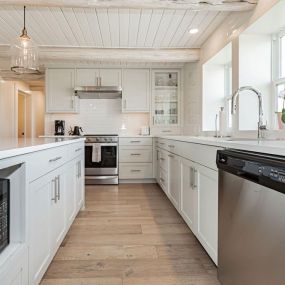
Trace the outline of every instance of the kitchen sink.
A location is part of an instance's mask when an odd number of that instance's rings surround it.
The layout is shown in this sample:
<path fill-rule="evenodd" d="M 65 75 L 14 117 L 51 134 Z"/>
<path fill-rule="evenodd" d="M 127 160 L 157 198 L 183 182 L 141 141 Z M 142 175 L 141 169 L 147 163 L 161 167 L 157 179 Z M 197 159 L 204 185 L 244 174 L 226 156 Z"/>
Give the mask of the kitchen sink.
<path fill-rule="evenodd" d="M 226 141 L 284 141 L 285 139 L 285 138 L 260 138 L 262 139 L 254 138 L 225 138 Z"/>

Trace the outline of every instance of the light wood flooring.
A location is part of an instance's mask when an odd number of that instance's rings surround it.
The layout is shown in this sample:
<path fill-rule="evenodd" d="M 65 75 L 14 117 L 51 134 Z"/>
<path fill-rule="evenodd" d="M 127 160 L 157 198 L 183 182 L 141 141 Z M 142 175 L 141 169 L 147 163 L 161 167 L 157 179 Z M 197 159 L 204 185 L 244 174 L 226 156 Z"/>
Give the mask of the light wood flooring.
<path fill-rule="evenodd" d="M 123 184 L 119 186 L 86 186 L 86 210 L 79 213 L 43 279 L 40 285 L 219 285 L 216 276 L 216 268 L 208 256 L 163 192 L 156 184 Z"/>

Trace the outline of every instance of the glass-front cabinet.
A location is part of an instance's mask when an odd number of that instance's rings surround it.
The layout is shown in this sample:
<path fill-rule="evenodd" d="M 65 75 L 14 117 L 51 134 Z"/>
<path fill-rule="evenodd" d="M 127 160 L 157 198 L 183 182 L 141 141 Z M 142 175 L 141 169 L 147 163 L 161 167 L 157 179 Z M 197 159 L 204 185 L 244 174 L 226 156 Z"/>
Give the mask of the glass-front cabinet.
<path fill-rule="evenodd" d="M 152 80 L 152 121 L 154 129 L 158 132 L 165 133 L 177 133 L 180 123 L 180 70 L 153 70 L 152 75 L 153 79 Z"/>

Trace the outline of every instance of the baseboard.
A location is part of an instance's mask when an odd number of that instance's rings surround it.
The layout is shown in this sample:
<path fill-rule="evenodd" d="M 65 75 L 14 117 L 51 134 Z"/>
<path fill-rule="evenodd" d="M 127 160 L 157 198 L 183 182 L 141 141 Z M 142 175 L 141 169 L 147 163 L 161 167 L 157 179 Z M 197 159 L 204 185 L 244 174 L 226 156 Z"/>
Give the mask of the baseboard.
<path fill-rule="evenodd" d="M 150 184 L 156 183 L 156 179 L 119 179 L 119 184 L 133 184 L 131 183 L 138 184 L 148 184 L 152 183 Z"/>

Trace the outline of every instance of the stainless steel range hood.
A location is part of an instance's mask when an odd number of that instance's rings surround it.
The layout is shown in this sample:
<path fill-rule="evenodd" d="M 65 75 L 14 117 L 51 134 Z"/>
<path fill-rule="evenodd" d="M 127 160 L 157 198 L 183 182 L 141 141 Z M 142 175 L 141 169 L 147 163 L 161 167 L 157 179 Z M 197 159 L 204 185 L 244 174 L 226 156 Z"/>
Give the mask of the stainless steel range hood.
<path fill-rule="evenodd" d="M 78 86 L 80 87 L 75 87 L 74 91 L 76 96 L 81 99 L 117 99 L 122 98 L 122 87 L 118 86 Z"/>

